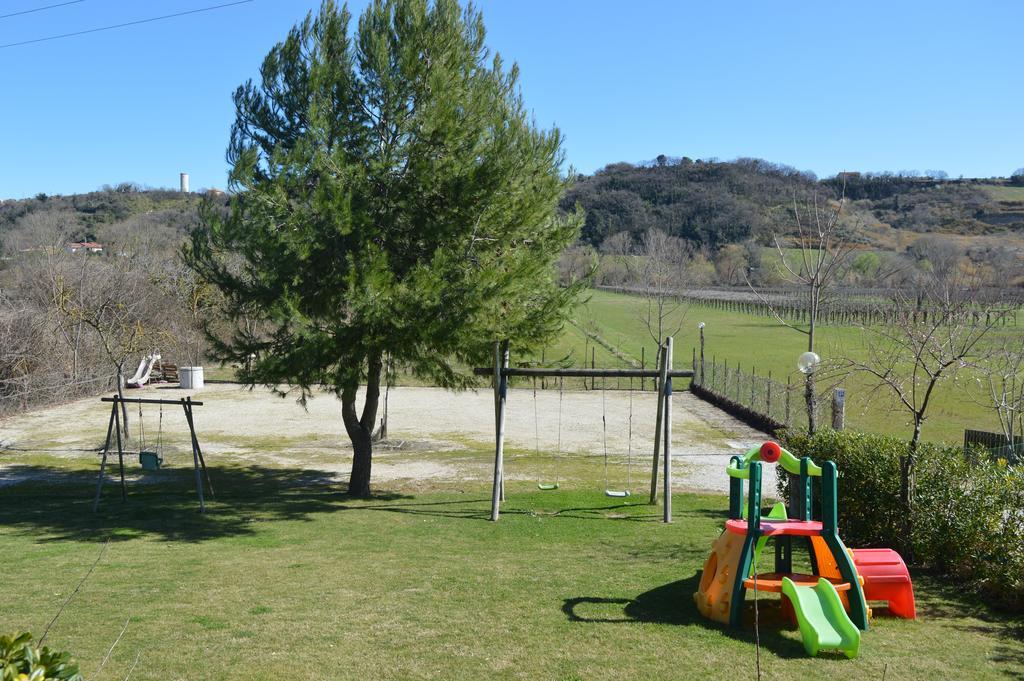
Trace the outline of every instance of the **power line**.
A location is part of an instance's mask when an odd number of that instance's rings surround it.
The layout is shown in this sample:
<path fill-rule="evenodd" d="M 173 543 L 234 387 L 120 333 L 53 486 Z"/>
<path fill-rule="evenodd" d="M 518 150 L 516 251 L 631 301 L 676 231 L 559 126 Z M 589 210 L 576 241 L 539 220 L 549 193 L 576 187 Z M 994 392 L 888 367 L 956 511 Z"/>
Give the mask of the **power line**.
<path fill-rule="evenodd" d="M 37 8 L 0 15 L 0 19 L 23 15 L 42 11 L 46 10 L 84 2 L 86 0 L 71 0 L 69 1 Z"/>
<path fill-rule="evenodd" d="M 237 1 L 166 15 L 85 30 L 51 36 L 13 43 L 0 45 L 0 49 L 13 47 L 93 33 L 131 26 L 149 23 L 167 19 L 209 11 L 252 2 L 255 0 L 237 0 Z"/>

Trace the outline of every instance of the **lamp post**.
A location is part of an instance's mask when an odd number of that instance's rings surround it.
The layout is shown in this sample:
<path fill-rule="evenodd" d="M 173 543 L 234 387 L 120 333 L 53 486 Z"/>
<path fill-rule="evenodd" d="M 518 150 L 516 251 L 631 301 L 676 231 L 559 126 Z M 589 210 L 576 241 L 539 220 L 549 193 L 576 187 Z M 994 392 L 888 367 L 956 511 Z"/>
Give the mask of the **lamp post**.
<path fill-rule="evenodd" d="M 814 386 L 814 372 L 820 363 L 820 357 L 812 351 L 808 351 L 801 354 L 797 361 L 797 369 L 806 376 L 805 381 L 805 399 L 808 416 L 808 431 L 812 436 L 815 432 L 817 427 L 816 408 L 816 400 Z"/>

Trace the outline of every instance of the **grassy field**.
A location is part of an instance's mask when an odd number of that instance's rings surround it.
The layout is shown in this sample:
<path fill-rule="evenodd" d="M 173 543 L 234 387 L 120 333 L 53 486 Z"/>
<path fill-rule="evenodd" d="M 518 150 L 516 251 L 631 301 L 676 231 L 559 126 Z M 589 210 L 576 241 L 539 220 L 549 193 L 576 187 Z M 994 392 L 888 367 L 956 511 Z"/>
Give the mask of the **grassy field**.
<path fill-rule="evenodd" d="M 1008 186 L 984 185 L 984 191 L 992 198 L 999 201 L 1024 201 L 1024 187 L 1016 186 Z"/>
<path fill-rule="evenodd" d="M 218 495 L 206 516 L 197 515 L 187 470 L 158 484 L 134 486 L 127 505 L 117 501 L 111 487 L 98 515 L 90 514 L 89 483 L 57 462 L 36 465 L 52 480 L 0 488 L 0 542 L 4 555 L 4 601 L 0 629 L 41 631 L 99 556 L 96 567 L 51 630 L 46 643 L 75 652 L 88 679 L 122 679 L 136 663 L 131 679 L 599 679 L 756 678 L 753 629 L 732 634 L 698 616 L 692 598 L 709 545 L 724 524 L 725 498 L 677 494 L 673 525 L 657 523 L 659 509 L 586 491 L 538 492 L 533 485 L 512 482 L 501 523 L 487 522 L 487 486 L 475 483 L 437 488 L 396 484 L 369 502 L 347 499 L 342 489 L 301 469 L 220 466 L 211 471 Z M 776 600 L 760 600 L 761 665 L 766 679 L 960 678 L 999 679 L 1024 673 L 1022 623 L 991 612 L 957 592 L 956 586 L 915 574 L 920 620 L 912 622 L 879 617 L 865 634 L 859 659 L 806 658 L 797 631 L 780 627 Z M 96 671 L 127 620 L 128 625 L 101 672 Z"/>
<path fill-rule="evenodd" d="M 785 383 L 787 376 L 798 382 L 801 376 L 796 370 L 795 360 L 806 348 L 806 336 L 781 326 L 772 318 L 717 310 L 694 304 L 681 309 L 670 321 L 667 331 L 676 331 L 676 363 L 689 366 L 694 348 L 699 345 L 697 322 L 705 322 L 706 359 L 728 360 L 733 368 L 738 362 L 744 371 L 754 369 L 763 376 L 772 371 L 772 377 Z M 585 319 L 604 338 L 629 355 L 639 360 L 642 345 L 648 358 L 653 355 L 655 343 L 641 320 L 645 303 L 637 297 L 603 291 L 593 291 L 589 300 L 577 313 L 577 319 Z M 964 428 L 999 429 L 992 410 L 978 403 L 982 398 L 970 384 L 972 378 L 964 374 L 957 383 L 940 382 L 923 431 L 925 440 L 962 441 Z M 870 394 L 870 386 L 862 377 L 852 376 L 843 383 L 848 388 L 847 421 L 849 427 L 868 431 L 910 436 L 909 419 L 888 393 Z M 854 327 L 829 327 L 820 328 L 816 351 L 823 357 L 863 356 L 864 348 L 860 331 Z M 1007 327 L 996 332 L 1001 334 L 1022 333 L 1018 327 Z"/>

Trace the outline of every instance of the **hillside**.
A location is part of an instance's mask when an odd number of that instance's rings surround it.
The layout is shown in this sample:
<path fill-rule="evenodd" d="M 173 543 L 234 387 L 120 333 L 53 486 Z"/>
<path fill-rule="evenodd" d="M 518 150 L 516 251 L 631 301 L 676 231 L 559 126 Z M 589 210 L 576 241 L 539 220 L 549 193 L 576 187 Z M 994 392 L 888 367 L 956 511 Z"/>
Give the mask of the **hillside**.
<path fill-rule="evenodd" d="M 1003 180 L 952 180 L 887 173 L 873 174 L 849 173 L 819 181 L 814 175 L 760 159 L 739 159 L 728 162 L 661 157 L 644 164 L 614 163 L 589 176 L 580 176 L 561 202 L 566 211 L 579 204 L 587 213 L 581 240 L 596 247 L 615 233 L 628 232 L 636 238 L 651 226 L 713 251 L 724 245 L 752 240 L 768 244 L 772 234 L 785 234 L 793 229 L 792 201 L 803 201 L 817 194 L 820 199 L 834 199 L 844 192 L 849 199 L 845 221 L 863 247 L 902 253 L 923 233 L 945 234 L 969 248 L 995 241 L 1024 247 L 1024 186 L 1014 186 Z M 0 253 L 9 256 L 18 250 L 35 247 L 56 229 L 79 241 L 110 241 L 125 237 L 124 230 L 145 232 L 149 237 L 177 242 L 194 222 L 201 195 L 162 189 L 142 190 L 130 182 L 84 194 L 61 196 L 38 195 L 31 199 L 0 201 Z"/>
<path fill-rule="evenodd" d="M 0 256 L 13 257 L 19 252 L 33 249 L 59 241 L 85 241 L 112 244 L 142 237 L 148 242 L 172 250 L 177 247 L 185 233 L 195 222 L 201 195 L 161 189 L 142 190 L 128 182 L 115 188 L 110 187 L 84 194 L 57 196 L 38 195 L 31 199 L 0 201 Z"/>
<path fill-rule="evenodd" d="M 864 247 L 901 252 L 924 232 L 968 238 L 967 247 L 978 246 L 970 239 L 1010 234 L 1015 245 L 1024 242 L 1024 187 L 1009 186 L 1004 180 L 953 180 L 892 173 L 871 174 L 849 173 L 823 180 L 789 167 L 757 159 L 740 159 L 729 162 L 660 158 L 654 162 L 636 165 L 615 163 L 580 179 L 561 202 L 566 211 L 578 204 L 587 211 L 582 240 L 596 247 L 611 235 L 625 231 L 637 237 L 650 227 L 657 227 L 694 245 L 714 248 L 751 239 L 767 244 L 772 233 L 784 234 L 793 228 L 792 205 L 816 194 L 822 199 L 835 199 L 844 192 L 849 200 L 846 221 Z"/>

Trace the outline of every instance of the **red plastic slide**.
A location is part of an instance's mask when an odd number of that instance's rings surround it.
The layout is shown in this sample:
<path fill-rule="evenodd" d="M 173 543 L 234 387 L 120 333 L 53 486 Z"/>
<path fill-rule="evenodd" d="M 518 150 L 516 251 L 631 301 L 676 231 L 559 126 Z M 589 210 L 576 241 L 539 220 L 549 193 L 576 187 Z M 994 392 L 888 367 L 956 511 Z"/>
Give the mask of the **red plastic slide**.
<path fill-rule="evenodd" d="M 907 568 L 901 556 L 894 550 L 886 548 L 877 549 L 852 549 L 853 559 L 857 572 L 863 579 L 863 588 L 865 599 L 869 601 L 887 601 L 889 610 L 892 615 L 907 619 L 916 619 L 916 609 L 912 582 Z"/>

